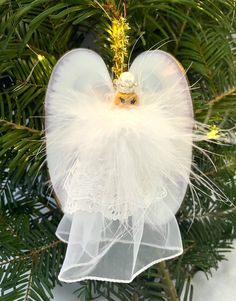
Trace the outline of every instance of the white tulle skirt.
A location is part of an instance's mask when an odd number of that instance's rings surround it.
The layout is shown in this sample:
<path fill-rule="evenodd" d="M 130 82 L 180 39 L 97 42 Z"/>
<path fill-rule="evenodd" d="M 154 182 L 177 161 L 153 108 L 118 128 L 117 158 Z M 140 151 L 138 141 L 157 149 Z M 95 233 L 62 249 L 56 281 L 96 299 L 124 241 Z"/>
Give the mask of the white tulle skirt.
<path fill-rule="evenodd" d="M 68 245 L 66 255 L 59 277 L 60 281 L 71 282 L 92 279 L 122 282 L 130 282 L 141 272 L 157 262 L 177 256 L 182 253 L 182 242 L 175 215 L 183 200 L 188 183 L 191 164 L 192 136 L 192 106 L 187 82 L 177 62 L 169 55 L 160 51 L 152 51 L 144 53 L 135 60 L 130 69 L 136 78 L 138 84 L 136 92 L 140 99 L 140 105 L 129 109 L 121 109 L 113 105 L 115 91 L 105 65 L 101 58 L 92 51 L 81 49 L 67 53 L 59 62 L 53 72 L 49 85 L 46 101 L 46 120 L 47 160 L 52 183 L 61 205 L 64 215 L 55 234 Z"/>
<path fill-rule="evenodd" d="M 181 254 L 182 250 L 181 238 L 179 231 L 170 231 L 178 228 L 176 220 L 172 219 L 167 223 L 162 225 L 156 224 L 147 220 L 159 217 L 152 213 L 158 212 L 154 205 L 149 208 L 149 212 L 144 214 L 142 210 L 138 210 L 136 214 L 129 218 L 126 225 L 122 224 L 119 220 L 112 220 L 105 218 L 102 213 L 94 213 L 83 211 L 79 211 L 73 214 L 65 214 L 57 229 L 57 235 L 60 239 L 68 244 L 66 257 L 59 276 L 59 280 L 69 282 L 80 281 L 86 279 L 93 279 L 120 282 L 130 282 L 140 273 L 157 262 L 172 258 Z"/>

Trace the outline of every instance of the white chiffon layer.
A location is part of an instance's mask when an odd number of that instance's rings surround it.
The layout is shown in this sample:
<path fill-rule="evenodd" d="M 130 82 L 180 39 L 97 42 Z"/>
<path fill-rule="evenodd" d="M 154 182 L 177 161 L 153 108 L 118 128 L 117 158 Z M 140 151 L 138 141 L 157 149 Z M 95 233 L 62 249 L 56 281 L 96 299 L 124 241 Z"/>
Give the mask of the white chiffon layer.
<path fill-rule="evenodd" d="M 59 277 L 60 281 L 71 282 L 93 279 L 122 282 L 130 282 L 142 271 L 157 262 L 177 256 L 182 253 L 182 242 L 175 215 L 183 200 L 188 183 L 191 163 L 193 117 L 191 99 L 187 82 L 179 64 L 167 53 L 160 51 L 149 51 L 137 56 L 130 69 L 137 81 L 137 92 L 141 104 L 125 110 L 112 105 L 115 93 L 108 71 L 101 57 L 89 50 L 79 49 L 68 53 L 57 63 L 50 80 L 46 98 L 46 130 L 48 166 L 53 187 L 61 204 L 64 215 L 58 227 L 56 234 L 60 239 L 68 244 L 66 256 Z"/>

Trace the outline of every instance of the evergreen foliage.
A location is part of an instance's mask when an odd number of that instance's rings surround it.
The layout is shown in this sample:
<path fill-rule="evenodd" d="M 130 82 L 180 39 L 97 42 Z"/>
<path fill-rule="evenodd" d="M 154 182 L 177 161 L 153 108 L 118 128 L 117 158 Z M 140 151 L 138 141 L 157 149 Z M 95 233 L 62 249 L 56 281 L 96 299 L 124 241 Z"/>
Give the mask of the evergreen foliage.
<path fill-rule="evenodd" d="M 55 237 L 55 231 L 62 214 L 52 193 L 45 158 L 44 125 L 44 98 L 47 85 L 53 67 L 59 58 L 68 50 L 80 47 L 87 47 L 89 38 L 96 42 L 92 45 L 104 58 L 108 66 L 112 67 L 112 54 L 109 46 L 107 33 L 110 28 L 110 20 L 98 4 L 91 0 L 0 0 L 0 207 L 0 284 L 2 301 L 46 301 L 52 298 L 52 289 L 58 281 L 57 276 L 63 261 L 66 246 Z M 187 75 L 191 86 L 196 120 L 216 125 L 222 129 L 231 129 L 235 126 L 236 114 L 236 26 L 236 11 L 235 0 L 128 0 L 127 5 L 127 16 L 130 27 L 130 44 L 134 45 L 135 41 L 139 38 L 132 54 L 131 61 L 138 53 L 153 47 L 158 47 L 174 55 L 188 71 Z M 194 183 L 198 189 L 194 205 L 191 193 L 187 193 L 182 206 L 177 215 L 184 243 L 184 255 L 149 268 L 129 284 L 122 284 L 92 281 L 81 282 L 77 292 L 80 300 L 90 300 L 102 294 L 107 300 L 135 301 L 140 300 L 178 300 L 189 301 L 193 300 L 193 288 L 190 280 L 197 271 L 204 271 L 208 276 L 211 272 L 211 268 L 217 268 L 218 262 L 224 258 L 226 252 L 230 250 L 235 235 L 236 217 L 236 195 L 235 172 L 236 160 L 235 129 L 224 132 L 224 138 L 228 143 L 204 145 L 217 169 L 199 152 L 194 152 L 194 159 L 201 171 L 226 194 L 230 202 L 219 202 L 217 197 L 213 200 L 209 191 L 198 182 Z M 123 0 L 100 0 L 99 3 L 110 16 L 123 11 Z"/>

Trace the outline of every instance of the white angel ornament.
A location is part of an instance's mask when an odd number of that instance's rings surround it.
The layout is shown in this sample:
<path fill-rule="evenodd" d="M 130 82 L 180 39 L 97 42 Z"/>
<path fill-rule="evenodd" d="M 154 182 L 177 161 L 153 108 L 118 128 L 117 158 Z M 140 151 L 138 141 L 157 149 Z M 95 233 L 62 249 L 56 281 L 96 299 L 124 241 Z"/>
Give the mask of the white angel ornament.
<path fill-rule="evenodd" d="M 77 49 L 69 52 L 60 59 L 52 73 L 46 97 L 46 123 L 47 159 L 52 185 L 59 200 L 64 214 L 56 233 L 59 238 L 68 244 L 66 256 L 59 277 L 60 281 L 71 282 L 92 279 L 120 282 L 130 282 L 140 273 L 155 263 L 180 255 L 183 251 L 180 233 L 175 215 L 183 200 L 189 180 L 189 175 L 191 166 L 193 117 L 192 102 L 187 82 L 182 69 L 178 63 L 171 55 L 159 50 L 144 52 L 135 59 L 128 72 L 122 73 L 118 79 L 113 83 L 104 62 L 100 56 L 91 50 Z"/>

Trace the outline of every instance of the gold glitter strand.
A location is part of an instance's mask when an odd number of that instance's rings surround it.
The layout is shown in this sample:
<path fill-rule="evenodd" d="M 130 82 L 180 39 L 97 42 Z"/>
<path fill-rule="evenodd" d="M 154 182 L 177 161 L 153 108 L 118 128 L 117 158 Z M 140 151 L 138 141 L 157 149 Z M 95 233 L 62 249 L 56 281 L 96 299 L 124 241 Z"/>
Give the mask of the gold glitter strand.
<path fill-rule="evenodd" d="M 113 53 L 113 66 L 112 70 L 115 78 L 118 78 L 122 72 L 126 71 L 127 65 L 126 60 L 127 62 L 128 54 L 129 42 L 129 38 L 127 34 L 129 29 L 130 29 L 129 25 L 127 22 L 126 18 L 122 17 L 118 17 L 120 18 L 113 18 L 112 21 L 111 29 L 110 33 L 111 39 L 111 49 Z"/>

